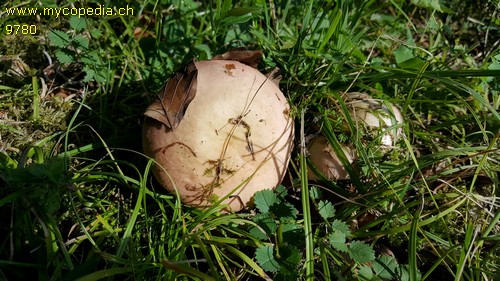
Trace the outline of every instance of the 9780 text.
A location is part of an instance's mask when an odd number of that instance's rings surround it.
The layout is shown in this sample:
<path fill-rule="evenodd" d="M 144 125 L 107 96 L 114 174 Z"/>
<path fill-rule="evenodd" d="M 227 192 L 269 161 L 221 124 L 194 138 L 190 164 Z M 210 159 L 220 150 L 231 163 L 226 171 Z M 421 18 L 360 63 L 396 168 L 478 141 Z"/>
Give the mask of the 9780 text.
<path fill-rule="evenodd" d="M 37 30 L 37 29 L 36 25 L 20 24 L 16 24 L 10 25 L 12 24 L 6 24 L 5 27 L 6 34 L 10 35 L 11 34 L 18 35 L 16 34 L 28 35 L 32 35 L 36 34 Z"/>

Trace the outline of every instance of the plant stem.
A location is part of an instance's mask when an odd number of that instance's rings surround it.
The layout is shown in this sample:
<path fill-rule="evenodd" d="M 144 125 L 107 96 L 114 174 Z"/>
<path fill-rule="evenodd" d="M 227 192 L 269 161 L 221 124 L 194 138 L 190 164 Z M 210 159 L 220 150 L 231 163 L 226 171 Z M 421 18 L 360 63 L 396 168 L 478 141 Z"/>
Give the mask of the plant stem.
<path fill-rule="evenodd" d="M 300 130 L 301 142 L 300 162 L 301 184 L 301 198 L 303 210 L 304 227 L 306 248 L 305 267 L 306 265 L 306 280 L 314 280 L 314 245 L 311 221 L 310 202 L 309 197 L 308 180 L 307 175 L 306 152 L 305 141 L 304 122 L 305 124 L 304 115 L 304 109 L 302 109 L 301 114 L 301 126 Z"/>
<path fill-rule="evenodd" d="M 33 97 L 32 112 L 32 116 L 33 120 L 37 120 L 39 117 L 39 103 L 40 103 L 38 78 L 36 74 L 33 74 L 32 77 Z"/>

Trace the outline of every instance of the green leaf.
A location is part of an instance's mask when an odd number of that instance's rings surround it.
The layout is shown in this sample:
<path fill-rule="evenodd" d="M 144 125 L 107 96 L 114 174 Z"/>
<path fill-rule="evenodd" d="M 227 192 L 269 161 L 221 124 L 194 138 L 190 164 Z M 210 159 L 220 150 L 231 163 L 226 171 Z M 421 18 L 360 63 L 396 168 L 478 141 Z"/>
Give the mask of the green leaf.
<path fill-rule="evenodd" d="M 108 70 L 100 68 L 92 68 L 92 66 L 86 66 L 82 69 L 86 74 L 83 80 L 83 81 L 88 82 L 93 80 L 99 83 L 103 83 L 107 81 L 107 75 L 109 74 Z"/>
<path fill-rule="evenodd" d="M 47 175 L 47 169 L 46 165 L 35 163 L 25 168 L 28 173 L 34 178 L 39 179 L 45 178 Z"/>
<path fill-rule="evenodd" d="M 401 46 L 394 51 L 394 54 L 396 62 L 399 65 L 401 63 L 411 59 L 415 57 L 414 56 L 413 53 L 411 49 L 403 45 L 404 46 Z"/>
<path fill-rule="evenodd" d="M 303 248 L 305 243 L 304 232 L 303 228 L 301 225 L 294 223 L 285 223 L 287 224 L 283 224 L 281 228 L 280 228 L 284 243 L 292 244 L 299 248 Z"/>
<path fill-rule="evenodd" d="M 352 241 L 350 246 L 349 247 L 348 252 L 350 256 L 355 262 L 360 263 L 364 263 L 372 261 L 375 259 L 375 253 L 371 246 L 359 241 Z"/>
<path fill-rule="evenodd" d="M 231 11 L 232 5 L 232 1 L 230 0 L 223 0 L 221 1 L 217 1 L 216 12 L 216 17 L 219 18 L 227 14 L 230 9 Z"/>
<path fill-rule="evenodd" d="M 75 61 L 75 54 L 73 51 L 66 49 L 59 49 L 61 50 L 56 50 L 55 54 L 58 61 L 62 64 L 68 64 L 74 61 Z"/>
<path fill-rule="evenodd" d="M 274 190 L 275 194 L 277 194 L 278 198 L 283 200 L 288 194 L 287 188 L 282 185 L 278 185 Z"/>
<path fill-rule="evenodd" d="M 348 236 L 350 235 L 350 231 L 349 224 L 348 226 L 345 222 L 338 220 L 334 220 L 332 224 L 332 228 L 337 231 L 338 231 Z"/>
<path fill-rule="evenodd" d="M 260 212 L 264 214 L 268 213 L 271 206 L 275 204 L 279 201 L 277 196 L 274 192 L 273 190 L 268 189 L 257 192 L 254 196 L 254 199 L 255 205 Z"/>
<path fill-rule="evenodd" d="M 391 279 L 395 277 L 396 273 L 396 268 L 398 267 L 398 263 L 397 262 L 393 257 L 385 255 L 381 255 L 378 259 L 377 258 L 373 264 L 373 270 L 378 277 L 386 279 Z"/>
<path fill-rule="evenodd" d="M 67 166 L 69 162 L 69 159 L 61 157 L 54 157 L 54 158 L 49 159 L 46 165 L 46 172 L 48 177 L 51 181 L 53 183 L 60 184 L 65 183 L 68 179 L 69 181 L 68 174 L 68 168 Z"/>
<path fill-rule="evenodd" d="M 270 207 L 270 211 L 281 221 L 283 222 L 287 222 L 292 221 L 297 217 L 298 211 L 292 204 L 281 201 L 277 204 L 275 204 Z"/>
<path fill-rule="evenodd" d="M 335 209 L 331 202 L 321 200 L 318 205 L 318 209 L 319 213 L 324 220 L 328 220 L 330 218 L 334 217 L 335 213 Z"/>
<path fill-rule="evenodd" d="M 49 39 L 52 45 L 58 47 L 67 47 L 71 42 L 69 35 L 62 31 L 58 30 L 50 30 L 48 34 Z"/>
<path fill-rule="evenodd" d="M 492 58 L 492 62 L 491 63 L 488 67 L 488 69 L 493 70 L 500 70 L 500 54 L 497 55 Z"/>
<path fill-rule="evenodd" d="M 81 49 L 88 49 L 89 45 L 89 40 L 83 36 L 81 35 L 76 35 L 73 39 L 73 43 L 76 48 Z"/>
<path fill-rule="evenodd" d="M 452 12 L 450 9 L 444 6 L 440 3 L 445 1 L 435 0 L 412 0 L 411 3 L 419 7 L 424 8 L 429 8 L 436 11 L 443 12 Z"/>
<path fill-rule="evenodd" d="M 404 281 L 410 281 L 410 277 L 408 265 L 400 265 L 397 269 L 397 273 L 399 280 Z"/>
<path fill-rule="evenodd" d="M 330 243 L 334 248 L 340 251 L 344 252 L 348 252 L 349 249 L 348 248 L 346 244 L 346 238 L 345 234 L 338 231 L 334 231 L 333 233 L 328 236 Z"/>
<path fill-rule="evenodd" d="M 243 23 L 249 21 L 254 16 L 251 14 L 260 10 L 260 8 L 252 7 L 238 7 L 227 10 L 226 9 L 230 8 L 231 3 L 227 5 L 224 2 L 222 12 L 220 13 L 221 17 L 217 21 L 223 26 Z"/>
<path fill-rule="evenodd" d="M 395 269 L 398 280 L 403 281 L 409 281 L 411 280 L 409 272 L 409 265 L 405 264 L 407 265 L 400 265 Z M 420 280 L 422 277 L 420 271 L 417 270 L 417 280 Z"/>
<path fill-rule="evenodd" d="M 297 267 L 301 260 L 300 251 L 296 247 L 289 245 L 281 246 L 276 254 L 274 251 L 274 247 L 266 245 L 262 245 L 256 249 L 256 260 L 264 270 L 272 272 L 293 273 L 297 271 Z"/>
<path fill-rule="evenodd" d="M 279 259 L 277 259 L 278 263 L 281 267 L 281 271 L 284 272 L 283 271 L 287 273 L 292 273 L 297 271 L 297 267 L 299 263 L 301 260 L 301 256 L 299 250 L 295 247 L 290 245 L 286 245 L 286 246 L 279 247 Z"/>
<path fill-rule="evenodd" d="M 360 266 L 358 270 L 358 280 L 366 281 L 371 280 L 372 280 L 373 276 L 373 273 L 370 267 L 366 266 Z"/>
<path fill-rule="evenodd" d="M 310 193 L 309 193 L 312 200 L 317 200 L 321 198 L 322 197 L 322 193 L 320 189 L 318 187 L 314 186 L 313 185 L 310 189 Z"/>
<path fill-rule="evenodd" d="M 410 59 L 400 63 L 398 65 L 402 68 L 406 69 L 419 70 L 423 68 L 425 64 L 425 61 L 420 58 L 416 57 Z"/>
<path fill-rule="evenodd" d="M 253 226 L 250 228 L 249 232 L 254 236 L 262 240 L 269 239 L 269 236 L 273 235 L 276 233 L 277 225 L 275 220 L 267 214 L 257 214 L 251 219 L 256 223 L 257 223 L 259 227 Z"/>
<path fill-rule="evenodd" d="M 69 21 L 71 28 L 72 28 L 77 32 L 79 32 L 87 28 L 87 24 L 85 19 L 84 17 L 80 17 L 72 16 Z"/>
<path fill-rule="evenodd" d="M 201 52 L 199 54 L 198 56 L 198 59 L 203 60 L 208 60 L 212 58 L 212 53 L 209 45 L 205 44 L 198 44 L 193 47 Z"/>
<path fill-rule="evenodd" d="M 226 15 L 229 16 L 242 16 L 250 13 L 254 13 L 259 11 L 262 9 L 258 7 L 235 7 L 228 11 Z"/>
<path fill-rule="evenodd" d="M 94 29 L 90 31 L 90 33 L 91 37 L 95 39 L 99 39 L 102 35 L 102 32 L 98 29 Z"/>
<path fill-rule="evenodd" d="M 1 198 L 0 199 L 0 207 L 4 206 L 4 205 L 15 201 L 25 192 L 27 191 L 25 190 L 19 190 L 14 193 L 12 193 L 6 196 L 4 196 Z"/>
<path fill-rule="evenodd" d="M 173 0 L 175 1 L 171 1 L 167 2 L 163 1 L 163 3 L 167 3 L 171 2 L 176 8 L 177 9 L 179 9 L 181 15 L 182 14 L 186 14 L 191 12 L 195 10 L 201 5 L 199 2 L 200 1 L 188 0 L 176 0 L 178 1 Z"/>
<path fill-rule="evenodd" d="M 412 49 L 408 47 L 403 45 L 394 51 L 395 60 L 399 67 L 406 69 L 419 70 L 423 68 L 425 64 L 425 61 L 420 58 L 414 56 Z"/>
<path fill-rule="evenodd" d="M 1 151 L 0 152 L 0 168 L 5 169 L 12 169 L 16 168 L 18 163 L 7 155 L 7 154 Z"/>
<path fill-rule="evenodd" d="M 81 62 L 87 65 L 100 65 L 102 64 L 101 60 L 97 51 L 90 51 L 92 52 L 87 52 L 81 56 Z"/>
<path fill-rule="evenodd" d="M 86 74 L 83 80 L 85 82 L 89 82 L 95 79 L 96 73 L 94 70 L 86 67 L 84 67 L 84 70 Z"/>
<path fill-rule="evenodd" d="M 248 21 L 253 18 L 252 14 L 244 14 L 246 15 L 236 16 L 232 16 L 224 17 L 221 22 L 221 25 L 227 25 L 244 23 Z"/>
<path fill-rule="evenodd" d="M 272 246 L 264 245 L 260 246 L 256 249 L 256 259 L 257 261 L 264 270 L 272 272 L 277 272 L 281 267 L 277 261 L 276 260 L 273 253 L 274 250 Z"/>

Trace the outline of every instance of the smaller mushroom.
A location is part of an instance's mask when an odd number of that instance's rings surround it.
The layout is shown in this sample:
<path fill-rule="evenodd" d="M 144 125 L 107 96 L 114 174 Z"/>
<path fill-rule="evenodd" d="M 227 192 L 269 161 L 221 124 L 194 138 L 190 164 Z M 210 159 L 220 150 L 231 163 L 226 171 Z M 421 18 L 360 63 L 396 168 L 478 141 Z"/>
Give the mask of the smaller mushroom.
<path fill-rule="evenodd" d="M 337 152 L 334 150 L 325 137 L 320 135 L 312 139 L 308 148 L 310 160 L 323 175 L 326 178 L 330 180 L 339 180 L 348 179 L 349 175 L 338 156 Z M 356 158 L 355 150 L 347 146 L 342 146 L 343 152 L 348 162 L 352 164 Z M 308 178 L 312 180 L 320 180 L 310 168 L 308 170 Z"/>
<path fill-rule="evenodd" d="M 365 93 L 353 92 L 347 94 L 346 104 L 350 107 L 350 111 L 351 115 L 356 121 L 364 123 L 370 130 L 380 132 L 382 133 L 380 144 L 387 147 L 392 147 L 396 143 L 398 138 L 402 133 L 402 128 L 400 125 L 404 122 L 402 114 L 396 106 L 390 103 L 381 101 L 373 98 Z"/>

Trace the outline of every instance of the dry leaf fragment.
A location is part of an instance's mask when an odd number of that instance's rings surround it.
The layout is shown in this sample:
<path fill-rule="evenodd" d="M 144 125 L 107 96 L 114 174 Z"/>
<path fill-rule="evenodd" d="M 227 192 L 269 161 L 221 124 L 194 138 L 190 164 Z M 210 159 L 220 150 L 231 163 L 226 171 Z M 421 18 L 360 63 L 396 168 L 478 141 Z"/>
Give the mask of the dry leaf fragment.
<path fill-rule="evenodd" d="M 167 82 L 155 101 L 150 105 L 149 105 L 144 114 L 164 124 L 172 130 L 173 130 L 178 126 L 182 119 L 187 108 L 196 95 L 197 81 L 197 75 L 198 71 L 193 61 L 186 68 L 184 72 L 177 73 L 171 78 Z"/>
<path fill-rule="evenodd" d="M 279 68 L 275 67 L 267 73 L 264 75 L 276 85 L 279 86 L 279 84 L 282 79 L 281 71 Z"/>

